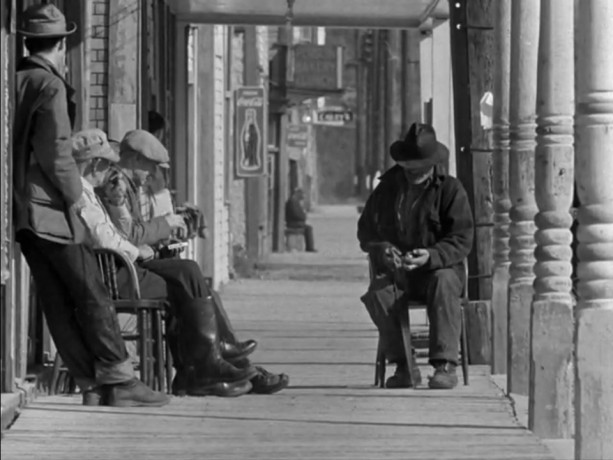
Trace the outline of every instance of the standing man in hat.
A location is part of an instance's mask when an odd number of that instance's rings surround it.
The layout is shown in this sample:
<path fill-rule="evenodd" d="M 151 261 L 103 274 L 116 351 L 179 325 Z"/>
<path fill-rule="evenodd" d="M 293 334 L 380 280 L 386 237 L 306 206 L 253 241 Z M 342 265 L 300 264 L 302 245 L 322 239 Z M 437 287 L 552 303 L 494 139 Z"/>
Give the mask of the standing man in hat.
<path fill-rule="evenodd" d="M 76 30 L 76 24 L 66 24 L 64 15 L 52 4 L 32 5 L 25 11 L 23 28 L 19 32 L 26 37 L 25 45 L 30 55 L 18 64 L 16 79 L 16 101 L 14 123 L 14 202 L 16 238 L 32 272 L 50 331 L 61 357 L 82 391 L 84 405 L 107 404 L 117 406 L 159 406 L 168 403 L 166 395 L 154 392 L 136 379 L 121 334 L 118 321 L 99 271 L 93 251 L 82 243 L 86 232 L 78 216 L 78 210 L 83 205 L 81 175 L 72 155 L 71 134 L 75 111 L 71 97 L 74 92 L 63 79 L 66 46 L 65 37 Z"/>
<path fill-rule="evenodd" d="M 390 154 L 397 164 L 383 175 L 379 184 L 368 199 L 358 223 L 358 237 L 362 250 L 369 252 L 375 274 L 387 273 L 397 286 L 404 291 L 406 299 L 425 301 L 430 324 L 429 339 L 429 361 L 435 370 L 429 382 L 429 388 L 447 389 L 455 387 L 458 381 L 456 373 L 461 325 L 461 307 L 459 301 L 464 282 L 463 260 L 468 256 L 473 244 L 474 227 L 472 214 L 465 189 L 457 179 L 441 173 L 438 165 L 444 158 L 446 148 L 438 142 L 433 127 L 423 124 L 413 124 L 403 141 L 397 141 L 391 145 Z M 398 319 L 392 312 L 378 327 L 384 339 L 387 359 L 397 365 L 396 373 L 385 382 L 388 388 L 408 387 L 411 380 L 416 386 L 422 379 L 414 362 L 414 374 L 409 376 Z"/>

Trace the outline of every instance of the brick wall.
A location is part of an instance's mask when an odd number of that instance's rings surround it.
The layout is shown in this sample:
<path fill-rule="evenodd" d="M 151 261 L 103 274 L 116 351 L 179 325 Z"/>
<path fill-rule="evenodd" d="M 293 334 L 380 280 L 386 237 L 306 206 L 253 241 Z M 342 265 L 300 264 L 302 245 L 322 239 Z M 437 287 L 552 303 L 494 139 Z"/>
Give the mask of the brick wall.
<path fill-rule="evenodd" d="M 108 41 L 109 19 L 109 2 L 112 0 L 94 0 L 92 23 L 91 54 L 90 105 L 90 122 L 91 126 L 107 131 L 108 127 L 108 117 L 107 113 L 108 101 Z"/>

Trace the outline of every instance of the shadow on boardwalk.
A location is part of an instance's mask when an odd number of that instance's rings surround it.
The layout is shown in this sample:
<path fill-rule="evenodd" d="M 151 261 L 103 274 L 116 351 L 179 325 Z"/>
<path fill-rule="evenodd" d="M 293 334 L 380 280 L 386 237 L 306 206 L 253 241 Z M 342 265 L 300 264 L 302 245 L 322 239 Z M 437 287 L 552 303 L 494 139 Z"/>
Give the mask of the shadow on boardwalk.
<path fill-rule="evenodd" d="M 517 422 L 511 405 L 491 379 L 484 367 L 471 367 L 471 385 L 451 391 L 405 390 L 383 390 L 372 387 L 376 332 L 359 300 L 367 281 L 367 266 L 355 242 L 356 208 L 325 208 L 312 216 L 320 253 L 276 255 L 262 266 L 259 278 L 232 282 L 223 292 L 227 308 L 243 338 L 255 337 L 260 344 L 252 359 L 273 371 L 289 373 L 291 387 L 273 396 L 249 395 L 238 398 L 174 398 L 168 406 L 157 409 L 91 408 L 80 406 L 78 396 L 41 397 L 26 409 L 2 440 L 2 459 L 30 458 L 50 460 L 91 459 L 344 459 L 501 459 L 550 459 L 550 455 L 542 443 Z"/>

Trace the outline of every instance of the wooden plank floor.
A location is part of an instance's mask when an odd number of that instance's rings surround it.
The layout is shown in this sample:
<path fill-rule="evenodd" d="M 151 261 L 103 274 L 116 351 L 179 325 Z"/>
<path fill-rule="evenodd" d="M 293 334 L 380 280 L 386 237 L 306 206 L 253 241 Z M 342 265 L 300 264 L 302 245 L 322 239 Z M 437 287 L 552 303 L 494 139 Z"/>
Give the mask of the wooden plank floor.
<path fill-rule="evenodd" d="M 313 218 L 321 252 L 314 255 L 277 255 L 260 279 L 236 281 L 223 291 L 227 309 L 242 337 L 255 337 L 260 344 L 252 360 L 272 371 L 290 374 L 290 388 L 276 395 L 248 395 L 238 398 L 174 398 L 168 406 L 157 409 L 139 409 L 91 408 L 80 406 L 78 396 L 42 397 L 26 408 L 11 429 L 4 433 L 1 448 L 2 460 L 33 459 L 57 460 L 108 459 L 136 460 L 155 459 L 353 459 L 434 459 L 543 460 L 552 458 L 542 443 L 516 421 L 510 404 L 482 367 L 471 367 L 471 385 L 450 391 L 410 390 L 381 390 L 372 386 L 376 333 L 359 299 L 365 288 L 366 267 L 362 256 L 354 247 L 340 241 L 338 235 L 354 234 L 356 216 L 333 209 Z M 421 373 L 431 372 L 425 365 Z"/>

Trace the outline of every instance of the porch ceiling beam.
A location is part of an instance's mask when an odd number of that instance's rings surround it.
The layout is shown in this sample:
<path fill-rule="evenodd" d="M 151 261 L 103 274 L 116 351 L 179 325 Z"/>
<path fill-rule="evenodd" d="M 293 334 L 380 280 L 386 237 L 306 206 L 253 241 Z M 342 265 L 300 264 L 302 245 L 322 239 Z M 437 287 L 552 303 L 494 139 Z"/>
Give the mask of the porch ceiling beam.
<path fill-rule="evenodd" d="M 293 24 L 300 26 L 407 28 L 432 28 L 431 19 L 448 19 L 448 1 L 434 0 L 296 0 L 293 8 L 294 14 Z M 167 4 L 171 7 L 180 20 L 195 23 L 238 24 L 284 25 L 288 2 L 284 0 L 167 0 Z"/>

